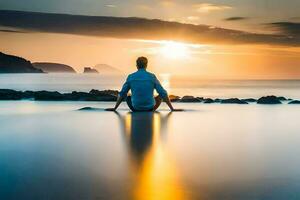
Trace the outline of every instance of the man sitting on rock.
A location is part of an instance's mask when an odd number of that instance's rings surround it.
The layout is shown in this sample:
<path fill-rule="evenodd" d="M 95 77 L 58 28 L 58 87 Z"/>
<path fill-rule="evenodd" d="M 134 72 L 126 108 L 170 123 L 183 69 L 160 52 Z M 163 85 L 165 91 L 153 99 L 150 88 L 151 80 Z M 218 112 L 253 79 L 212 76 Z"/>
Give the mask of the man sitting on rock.
<path fill-rule="evenodd" d="M 146 71 L 148 61 L 146 57 L 139 57 L 136 61 L 137 71 L 129 75 L 120 92 L 116 103 L 115 107 L 106 109 L 106 110 L 111 111 L 115 111 L 124 99 L 126 98 L 126 101 L 129 107 L 132 111 L 155 111 L 160 105 L 163 99 L 166 102 L 171 111 L 179 111 L 179 109 L 174 109 L 170 101 L 167 93 L 165 89 L 161 85 L 159 81 L 154 74 L 150 73 L 151 72 Z M 159 96 L 155 97 L 155 99 L 153 95 L 154 89 L 158 92 Z M 126 96 L 130 89 L 131 91 L 131 96 Z"/>

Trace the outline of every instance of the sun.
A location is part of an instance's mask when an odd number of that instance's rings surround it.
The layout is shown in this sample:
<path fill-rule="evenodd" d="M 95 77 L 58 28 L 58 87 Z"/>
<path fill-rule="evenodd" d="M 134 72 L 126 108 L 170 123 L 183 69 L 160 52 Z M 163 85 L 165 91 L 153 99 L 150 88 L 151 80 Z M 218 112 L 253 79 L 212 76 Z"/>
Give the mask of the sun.
<path fill-rule="evenodd" d="M 182 43 L 171 41 L 164 41 L 160 50 L 160 53 L 167 58 L 176 59 L 178 59 L 187 58 L 190 52 L 189 53 L 189 49 L 187 45 Z"/>

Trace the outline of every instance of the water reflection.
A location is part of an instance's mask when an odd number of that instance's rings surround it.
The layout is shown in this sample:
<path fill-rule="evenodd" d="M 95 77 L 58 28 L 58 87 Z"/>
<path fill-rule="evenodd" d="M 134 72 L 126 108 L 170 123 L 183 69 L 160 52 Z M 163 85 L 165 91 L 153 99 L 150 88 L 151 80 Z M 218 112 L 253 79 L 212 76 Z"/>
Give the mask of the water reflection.
<path fill-rule="evenodd" d="M 187 199 L 186 195 L 182 192 L 184 191 L 183 186 L 180 181 L 172 155 L 165 146 L 164 143 L 166 136 L 168 132 L 167 128 L 168 122 L 171 116 L 171 113 L 163 116 L 161 113 L 155 112 L 140 112 L 138 113 L 128 113 L 124 116 L 118 115 L 121 123 L 122 131 L 126 144 L 128 150 L 130 167 L 134 184 L 132 191 L 132 198 L 135 199 L 173 199 L 172 200 Z"/>

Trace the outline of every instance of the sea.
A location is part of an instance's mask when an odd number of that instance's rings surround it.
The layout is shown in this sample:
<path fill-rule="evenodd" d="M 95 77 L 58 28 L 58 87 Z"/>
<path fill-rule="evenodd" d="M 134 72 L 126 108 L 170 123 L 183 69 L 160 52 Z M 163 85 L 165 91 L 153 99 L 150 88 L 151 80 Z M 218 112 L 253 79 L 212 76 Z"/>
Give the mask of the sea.
<path fill-rule="evenodd" d="M 228 98 L 232 97 L 243 98 L 256 98 L 267 95 L 271 95 L 284 96 L 290 98 L 300 98 L 300 80 L 234 80 L 202 79 L 198 77 L 192 77 L 177 76 L 173 77 L 167 74 L 157 75 L 162 85 L 167 89 L 170 94 L 182 96 L 187 95 L 216 98 Z M 82 91 L 87 92 L 93 89 L 103 90 L 107 89 L 120 90 L 127 76 L 117 75 L 85 74 L 62 74 L 0 74 L 0 89 L 12 89 L 24 91 L 27 90 L 32 90 L 36 91 L 41 90 L 57 91 L 61 92 Z"/>
<path fill-rule="evenodd" d="M 11 200 L 28 199 L 73 200 L 82 199 L 125 200 L 227 200 L 292 200 L 300 199 L 300 124 L 300 106 L 287 104 L 275 105 L 260 105 L 256 104 L 236 105 L 189 103 L 174 103 L 175 108 L 184 108 L 184 112 L 170 112 L 164 103 L 157 112 L 148 112 L 132 113 L 123 102 L 117 112 L 108 112 L 103 109 L 114 106 L 113 102 L 36 101 L 28 100 L 20 101 L 0 101 L 0 199 Z M 299 98 L 300 81 L 282 80 L 191 80 L 166 76 L 159 79 L 172 94 L 211 97 L 237 97 L 241 98 L 262 96 L 271 94 L 293 98 Z M 88 91 L 92 89 L 119 89 L 126 77 L 74 74 L 15 74 L 11 75 L 0 75 L 0 87 L 18 90 L 47 90 L 64 92 L 77 91 Z M 79 110 L 85 107 L 91 109 Z"/>

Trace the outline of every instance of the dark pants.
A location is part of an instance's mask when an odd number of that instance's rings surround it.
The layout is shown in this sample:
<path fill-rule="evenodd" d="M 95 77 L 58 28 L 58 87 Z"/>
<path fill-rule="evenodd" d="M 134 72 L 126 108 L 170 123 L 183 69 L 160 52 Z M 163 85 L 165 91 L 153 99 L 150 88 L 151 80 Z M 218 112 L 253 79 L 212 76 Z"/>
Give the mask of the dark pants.
<path fill-rule="evenodd" d="M 137 110 L 133 107 L 131 99 L 131 96 L 127 96 L 126 101 L 129 108 L 134 112 L 140 112 L 147 111 L 145 112 L 155 111 L 160 105 L 162 101 L 162 100 L 160 96 L 156 96 L 155 99 L 155 104 L 153 108 L 148 110 Z"/>

